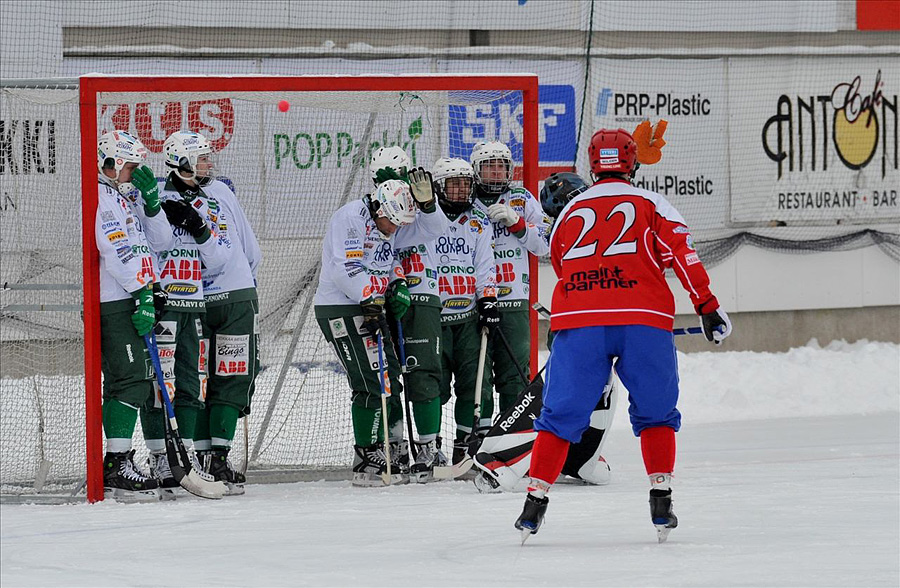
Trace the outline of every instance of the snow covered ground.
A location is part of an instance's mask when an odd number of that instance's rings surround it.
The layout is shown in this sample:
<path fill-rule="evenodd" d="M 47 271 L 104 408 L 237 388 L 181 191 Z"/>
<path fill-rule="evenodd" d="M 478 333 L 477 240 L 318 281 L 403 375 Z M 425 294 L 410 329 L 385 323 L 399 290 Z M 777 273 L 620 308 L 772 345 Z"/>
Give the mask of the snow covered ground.
<path fill-rule="evenodd" d="M 560 485 L 553 489 L 545 526 L 522 547 L 512 524 L 521 509 L 521 494 L 479 495 L 468 481 L 377 489 L 354 489 L 346 481 L 249 486 L 247 495 L 216 502 L 192 498 L 150 505 L 3 505 L 0 509 L 0 582 L 4 586 L 238 585 L 267 586 L 327 585 L 432 586 L 571 586 L 898 586 L 900 578 L 900 346 L 879 343 L 833 344 L 823 349 L 814 344 L 782 354 L 738 353 L 680 355 L 684 425 L 680 435 L 674 506 L 681 522 L 666 544 L 657 545 L 647 503 L 648 484 L 641 465 L 638 441 L 630 435 L 623 401 L 604 452 L 613 467 L 613 483 L 604 487 Z"/>

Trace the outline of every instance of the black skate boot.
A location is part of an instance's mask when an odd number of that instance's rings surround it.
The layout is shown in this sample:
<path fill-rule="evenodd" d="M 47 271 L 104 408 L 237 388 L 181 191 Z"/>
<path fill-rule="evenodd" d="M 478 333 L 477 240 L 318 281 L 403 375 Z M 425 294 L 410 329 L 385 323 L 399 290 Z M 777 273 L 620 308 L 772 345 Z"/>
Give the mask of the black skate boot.
<path fill-rule="evenodd" d="M 246 481 L 245 476 L 234 469 L 228 457 L 229 449 L 212 449 L 206 455 L 208 472 L 214 480 L 223 482 L 227 489 L 226 495 L 241 495 L 245 493 L 244 485 Z"/>
<path fill-rule="evenodd" d="M 390 441 L 390 450 L 392 477 L 395 473 L 400 475 L 400 482 L 391 482 L 406 484 L 410 482 L 410 457 L 409 444 L 407 440 L 401 439 L 400 441 Z"/>
<path fill-rule="evenodd" d="M 179 483 L 174 479 L 165 451 L 151 452 L 148 457 L 148 466 L 151 476 L 157 481 L 161 500 L 176 500 L 175 489 L 180 487 Z"/>
<path fill-rule="evenodd" d="M 515 523 L 515 528 L 519 529 L 522 533 L 522 542 L 524 543 L 529 536 L 537 533 L 543 522 L 549 499 L 547 496 L 540 498 L 527 494 L 523 510 L 521 514 Z"/>
<path fill-rule="evenodd" d="M 137 468 L 133 461 L 134 449 L 128 452 L 116 453 L 106 453 L 104 460 L 104 497 L 113 499 L 121 503 L 154 502 L 159 500 L 158 482 L 154 479 L 147 476 Z"/>
<path fill-rule="evenodd" d="M 678 526 L 678 521 L 672 509 L 671 490 L 652 489 L 650 493 L 649 501 L 650 505 L 652 521 L 657 530 L 659 543 L 665 542 L 670 531 Z"/>
<path fill-rule="evenodd" d="M 378 443 L 371 446 L 365 447 L 354 445 L 354 455 L 351 484 L 355 486 L 368 487 L 388 485 L 387 464 L 382 444 Z M 392 464 L 390 482 L 392 484 L 403 484 L 403 475 L 395 470 Z"/>
<path fill-rule="evenodd" d="M 426 483 L 433 480 L 433 471 L 435 466 L 442 467 L 447 466 L 447 459 L 440 450 L 440 436 L 434 440 L 424 443 L 414 443 L 416 454 L 415 461 L 410 468 L 410 476 L 416 483 Z"/>

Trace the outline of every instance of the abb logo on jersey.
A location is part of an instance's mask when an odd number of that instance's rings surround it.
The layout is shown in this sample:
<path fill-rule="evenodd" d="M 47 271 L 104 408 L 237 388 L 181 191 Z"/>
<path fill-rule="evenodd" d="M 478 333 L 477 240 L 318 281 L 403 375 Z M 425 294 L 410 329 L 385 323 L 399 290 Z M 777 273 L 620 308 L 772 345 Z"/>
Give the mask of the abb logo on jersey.
<path fill-rule="evenodd" d="M 187 259 L 168 259 L 165 263 L 162 271 L 160 275 L 160 279 L 164 279 L 169 278 L 179 280 L 194 280 L 198 281 L 202 279 L 200 260 L 196 259 L 191 260 Z"/>
<path fill-rule="evenodd" d="M 141 269 L 136 276 L 139 283 L 144 284 L 155 281 L 155 279 L 151 259 L 146 256 L 141 258 Z"/>
<path fill-rule="evenodd" d="M 401 261 L 401 265 L 405 274 L 408 275 L 416 273 L 420 273 L 424 271 L 424 265 L 419 254 L 417 253 L 412 253 L 407 257 L 403 258 Z"/>
<path fill-rule="evenodd" d="M 464 276 L 455 275 L 451 276 L 441 276 L 439 279 L 439 293 L 455 296 L 464 295 L 474 296 L 476 292 L 476 278 L 473 276 Z"/>
<path fill-rule="evenodd" d="M 215 344 L 215 355 L 216 375 L 223 376 L 245 375 L 249 373 L 249 335 L 231 335 L 217 334 Z"/>
<path fill-rule="evenodd" d="M 514 267 L 512 263 L 505 262 L 496 264 L 496 277 L 497 283 L 513 283 L 516 279 L 516 275 L 514 271 Z"/>

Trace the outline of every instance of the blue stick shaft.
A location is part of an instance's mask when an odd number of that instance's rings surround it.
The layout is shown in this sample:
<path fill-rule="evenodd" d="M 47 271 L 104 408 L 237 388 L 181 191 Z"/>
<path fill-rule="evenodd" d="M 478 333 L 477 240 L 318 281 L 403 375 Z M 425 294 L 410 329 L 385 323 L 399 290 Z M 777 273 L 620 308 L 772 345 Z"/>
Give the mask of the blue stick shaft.
<path fill-rule="evenodd" d="M 143 336 L 149 352 L 160 391 L 165 407 L 168 419 L 175 419 L 174 411 L 170 400 L 168 396 L 168 391 L 166 387 L 159 358 L 155 336 L 152 332 Z"/>

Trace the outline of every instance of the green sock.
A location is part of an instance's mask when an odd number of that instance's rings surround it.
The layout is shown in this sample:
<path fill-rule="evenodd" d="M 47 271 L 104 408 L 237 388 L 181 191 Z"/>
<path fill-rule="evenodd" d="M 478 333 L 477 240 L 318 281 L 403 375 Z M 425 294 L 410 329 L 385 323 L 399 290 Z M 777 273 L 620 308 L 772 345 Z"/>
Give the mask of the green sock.
<path fill-rule="evenodd" d="M 160 451 L 164 449 L 165 429 L 165 414 L 163 409 L 142 407 L 140 411 L 140 417 L 143 434 L 147 446 L 150 451 Z"/>
<path fill-rule="evenodd" d="M 239 410 L 231 406 L 217 404 L 209 407 L 209 431 L 212 447 L 230 447 L 235 434 L 237 422 L 239 415 Z"/>
<path fill-rule="evenodd" d="M 102 408 L 102 418 L 104 431 L 107 437 L 118 438 L 131 438 L 137 421 L 138 409 L 114 399 L 110 399 L 103 403 Z"/>
<path fill-rule="evenodd" d="M 381 418 L 381 408 L 369 408 L 351 404 L 351 414 L 353 426 L 355 443 L 362 447 L 368 447 L 379 441 L 382 437 L 380 430 Z"/>
<path fill-rule="evenodd" d="M 196 417 L 194 436 L 194 446 L 197 451 L 203 451 L 211 449 L 209 414 L 209 407 L 207 406 L 202 409 L 198 410 Z"/>
<path fill-rule="evenodd" d="M 195 407 L 191 406 L 176 406 L 174 409 L 175 414 L 180 436 L 184 439 L 193 441 L 198 417 L 199 410 Z"/>
<path fill-rule="evenodd" d="M 440 398 L 434 398 L 434 399 L 421 402 L 413 402 L 413 415 L 417 431 L 420 437 L 428 435 L 435 435 L 440 432 L 441 418 L 441 407 Z"/>

